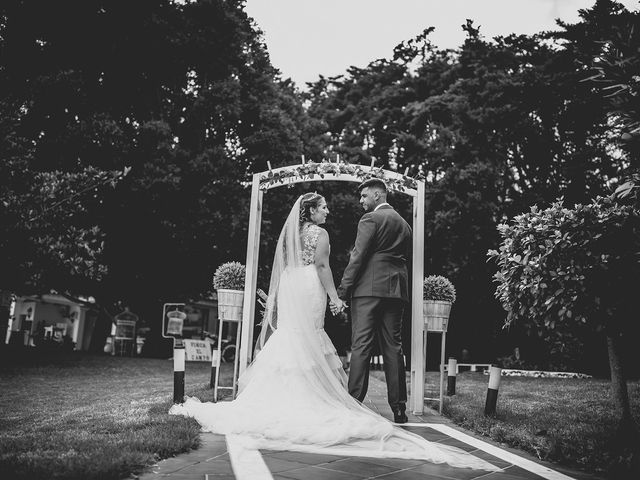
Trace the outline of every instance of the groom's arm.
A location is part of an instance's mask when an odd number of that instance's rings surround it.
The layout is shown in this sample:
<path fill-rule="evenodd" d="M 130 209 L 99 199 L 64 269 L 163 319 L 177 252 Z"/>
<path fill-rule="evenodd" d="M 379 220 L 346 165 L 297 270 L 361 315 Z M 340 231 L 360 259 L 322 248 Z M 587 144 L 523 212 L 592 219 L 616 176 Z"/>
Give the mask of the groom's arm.
<path fill-rule="evenodd" d="M 344 300 L 347 300 L 351 290 L 361 271 L 362 267 L 368 256 L 372 243 L 376 229 L 376 225 L 371 215 L 365 214 L 359 221 L 355 245 L 350 257 L 349 263 L 345 269 L 340 286 L 338 289 L 338 296 Z"/>

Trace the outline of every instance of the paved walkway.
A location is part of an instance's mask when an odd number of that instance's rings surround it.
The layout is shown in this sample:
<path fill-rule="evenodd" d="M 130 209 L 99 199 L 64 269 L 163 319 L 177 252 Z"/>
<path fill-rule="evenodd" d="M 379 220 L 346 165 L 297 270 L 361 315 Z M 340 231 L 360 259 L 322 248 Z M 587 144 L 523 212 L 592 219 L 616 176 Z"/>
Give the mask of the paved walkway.
<path fill-rule="evenodd" d="M 422 417 L 409 414 L 409 423 L 402 427 L 431 441 L 458 447 L 486 460 L 500 468 L 499 472 L 486 472 L 432 464 L 427 461 L 381 458 L 350 457 L 283 451 L 250 451 L 242 449 L 221 435 L 202 433 L 202 446 L 197 450 L 162 461 L 137 478 L 141 480 L 218 480 L 229 479 L 252 480 L 272 479 L 291 480 L 360 480 L 364 479 L 409 480 L 430 478 L 440 480 L 474 480 L 530 480 L 537 479 L 560 480 L 600 480 L 594 476 L 559 468 L 518 451 L 506 448 L 469 434 L 454 426 L 446 419 L 428 409 Z M 386 418 L 391 419 L 391 413 L 386 401 L 386 388 L 383 382 L 371 377 L 366 404 Z"/>

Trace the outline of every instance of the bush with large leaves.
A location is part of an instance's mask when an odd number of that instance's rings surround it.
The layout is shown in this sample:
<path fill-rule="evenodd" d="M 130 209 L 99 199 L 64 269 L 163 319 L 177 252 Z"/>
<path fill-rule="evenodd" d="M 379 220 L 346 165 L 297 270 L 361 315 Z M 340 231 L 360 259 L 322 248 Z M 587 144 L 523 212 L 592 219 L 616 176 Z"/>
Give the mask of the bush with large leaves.
<path fill-rule="evenodd" d="M 593 203 L 566 208 L 560 200 L 544 211 L 532 206 L 530 212 L 515 217 L 511 223 L 499 225 L 498 229 L 503 240 L 498 250 L 489 250 L 489 257 L 497 262 L 500 270 L 494 275 L 497 282 L 496 296 L 507 312 L 505 326 L 520 323 L 540 332 L 558 349 L 568 348 L 586 330 L 598 332 L 607 344 L 614 396 L 620 409 L 622 431 L 635 430 L 631 415 L 623 362 L 624 338 L 638 334 L 637 312 L 638 304 L 637 287 L 640 283 L 640 213 L 631 206 L 618 204 L 611 198 L 598 197 Z"/>

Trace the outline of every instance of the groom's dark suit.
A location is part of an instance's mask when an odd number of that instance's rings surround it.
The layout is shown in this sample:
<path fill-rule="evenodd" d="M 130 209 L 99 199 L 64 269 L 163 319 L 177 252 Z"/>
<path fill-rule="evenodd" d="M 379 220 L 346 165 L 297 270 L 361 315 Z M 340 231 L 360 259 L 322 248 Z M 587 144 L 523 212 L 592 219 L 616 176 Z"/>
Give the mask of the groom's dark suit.
<path fill-rule="evenodd" d="M 352 350 L 349 377 L 349 393 L 361 402 L 365 398 L 368 386 L 369 365 L 374 338 L 377 333 L 383 355 L 389 405 L 395 413 L 399 408 L 404 412 L 407 396 L 401 338 L 402 316 L 405 303 L 409 301 L 409 287 L 407 261 L 411 254 L 412 240 L 411 227 L 389 204 L 382 204 L 378 209 L 363 215 L 358 225 L 356 241 L 338 291 L 339 296 L 345 300 L 350 300 L 352 324 Z"/>

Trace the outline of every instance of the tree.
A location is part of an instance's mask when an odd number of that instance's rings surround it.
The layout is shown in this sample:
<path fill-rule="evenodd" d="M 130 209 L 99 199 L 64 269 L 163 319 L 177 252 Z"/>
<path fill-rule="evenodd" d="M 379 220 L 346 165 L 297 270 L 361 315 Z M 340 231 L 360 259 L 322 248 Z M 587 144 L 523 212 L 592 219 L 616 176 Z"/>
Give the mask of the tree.
<path fill-rule="evenodd" d="M 128 4 L 95 0 L 58 3 L 6 1 L 0 8 L 0 47 L 3 53 L 0 65 L 0 122 L 3 159 L 0 192 L 10 205 L 1 214 L 3 232 L 0 257 L 11 260 L 12 270 L 3 270 L 3 287 L 15 292 L 49 290 L 89 292 L 105 305 L 124 302 L 144 318 L 157 325 L 162 301 L 196 299 L 211 290 L 211 275 L 222 261 L 245 259 L 249 193 L 245 185 L 249 174 L 271 163 L 292 163 L 303 151 L 304 130 L 312 126 L 291 83 L 283 80 L 271 65 L 261 35 L 244 10 L 243 0 L 206 0 L 183 2 L 145 0 Z M 37 245 L 60 252 L 60 260 L 52 261 L 47 250 L 23 249 L 36 239 L 35 230 L 50 232 Z M 15 223 L 16 214 L 31 220 L 30 210 L 48 213 L 35 223 Z M 77 257 L 83 267 L 71 277 L 60 274 Z M 91 189 L 81 196 L 77 193 L 90 186 L 110 185 L 117 178 L 115 188 Z M 53 178 L 58 186 L 53 190 L 45 184 Z"/>
<path fill-rule="evenodd" d="M 640 18 L 640 12 L 629 12 L 621 8 L 612 26 L 610 34 L 603 39 L 599 53 L 593 60 L 591 67 L 596 73 L 586 80 L 592 82 L 597 90 L 601 92 L 607 102 L 607 110 L 611 126 L 615 129 L 612 135 L 617 141 L 617 146 L 627 152 L 628 163 L 624 180 L 618 187 L 616 194 L 623 199 L 629 199 L 635 202 L 636 207 L 640 206 L 640 170 L 640 75 L 640 33 L 637 28 Z"/>
<path fill-rule="evenodd" d="M 498 227 L 502 240 L 498 251 L 488 251 L 489 258 L 497 262 L 499 269 L 495 276 L 497 287 L 495 294 L 507 312 L 505 327 L 521 322 L 530 329 L 543 332 L 548 341 L 561 348 L 569 346 L 580 330 L 590 329 L 605 337 L 608 349 L 613 394 L 620 413 L 619 432 L 621 438 L 637 440 L 637 428 L 631 414 L 623 358 L 623 341 L 630 336 L 637 338 L 638 329 L 634 312 L 637 308 L 637 286 L 640 281 L 640 212 L 632 207 L 618 204 L 611 197 L 600 197 L 589 204 L 566 208 L 560 200 L 544 211 L 532 206 L 531 212 L 516 216 L 510 224 L 502 224 Z"/>
<path fill-rule="evenodd" d="M 599 1 L 593 8 L 580 11 L 580 21 L 572 25 L 560 23 L 557 31 L 530 35 L 510 35 L 487 40 L 470 19 L 462 26 L 468 37 L 458 50 L 438 50 L 429 40 L 432 27 L 395 48 L 393 59 L 378 59 L 364 68 L 350 68 L 343 77 L 321 78 L 309 87 L 309 113 L 327 125 L 321 136 L 328 152 L 337 152 L 349 161 L 368 164 L 373 158 L 379 166 L 426 177 L 428 200 L 426 224 L 426 272 L 446 274 L 459 287 L 460 297 L 452 313 L 450 342 L 454 352 L 471 343 L 473 353 L 488 358 L 500 347 L 494 342 L 498 325 L 493 319 L 501 314 L 490 285 L 495 266 L 484 262 L 485 252 L 498 241 L 495 225 L 535 204 L 549 202 L 561 196 L 571 203 L 586 203 L 598 195 L 607 195 L 627 168 L 629 153 L 620 150 L 611 134 L 608 102 L 591 83 L 582 81 L 594 73 L 589 66 L 626 11 L 619 3 Z"/>
<path fill-rule="evenodd" d="M 89 166 L 70 172 L 61 171 L 56 169 L 41 171 L 31 168 L 36 146 L 17 136 L 16 131 L 19 127 L 19 115 L 13 116 L 11 108 L 3 108 L 4 117 L 0 121 L 0 154 L 3 158 L 0 169 L 0 268 L 3 272 L 0 288 L 19 293 L 46 291 L 54 286 L 61 286 L 74 292 L 88 294 L 94 284 L 102 279 L 106 271 L 102 258 L 104 247 L 104 232 L 94 221 L 92 217 L 99 208 L 106 190 L 114 187 L 129 171 L 111 171 Z"/>

